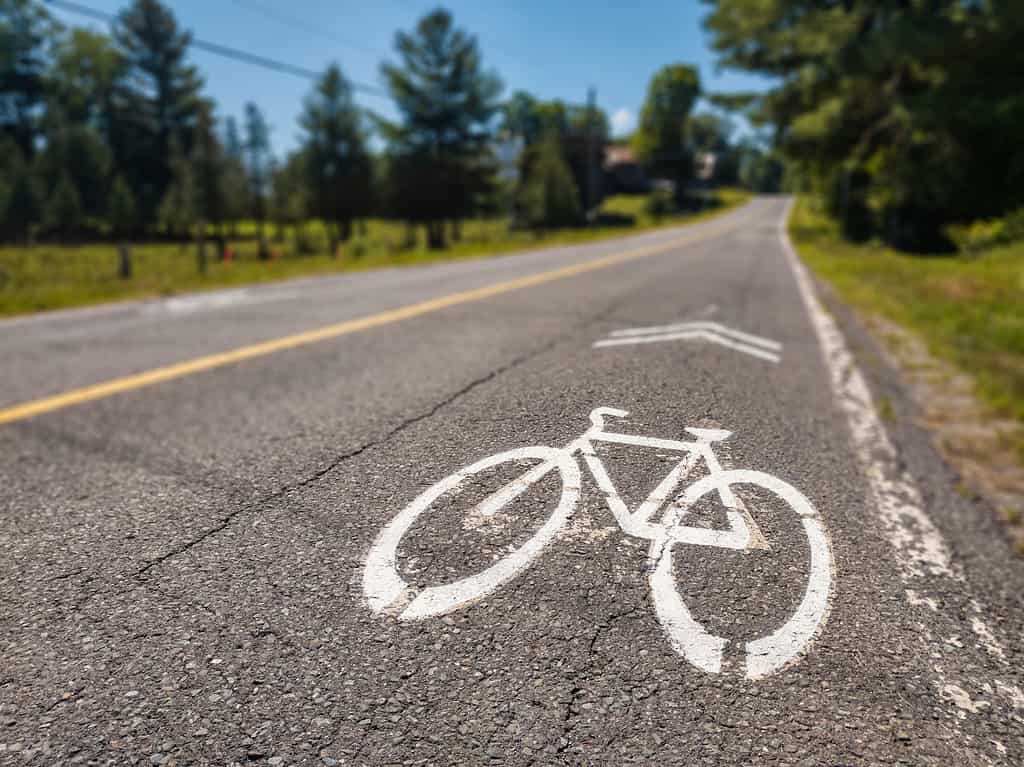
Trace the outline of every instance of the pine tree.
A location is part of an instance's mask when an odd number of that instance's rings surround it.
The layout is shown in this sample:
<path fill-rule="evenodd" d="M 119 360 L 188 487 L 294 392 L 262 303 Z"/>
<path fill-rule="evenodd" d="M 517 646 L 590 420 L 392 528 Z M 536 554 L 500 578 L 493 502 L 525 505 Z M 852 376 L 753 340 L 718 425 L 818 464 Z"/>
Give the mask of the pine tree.
<path fill-rule="evenodd" d="M 82 207 L 79 194 L 68 173 L 64 172 L 60 176 L 47 205 L 46 217 L 49 228 L 57 232 L 61 240 L 66 242 L 75 236 L 79 230 L 82 218 Z"/>
<path fill-rule="evenodd" d="M 528 147 L 541 138 L 543 126 L 539 109 L 539 102 L 535 97 L 524 91 L 520 90 L 515 92 L 502 106 L 502 131 L 509 136 L 519 138 Z"/>
<path fill-rule="evenodd" d="M 113 28 L 113 36 L 125 64 L 124 74 L 118 85 L 119 98 L 126 117 L 121 136 L 115 148 L 118 169 L 125 174 L 134 190 L 141 219 L 148 223 L 165 196 L 172 179 L 171 144 L 177 142 L 179 150 L 188 155 L 192 150 L 194 129 L 202 106 L 200 94 L 202 82 L 195 68 L 185 63 L 191 34 L 180 30 L 172 12 L 157 0 L 134 0 L 131 6 L 120 13 Z"/>
<path fill-rule="evenodd" d="M 44 44 L 55 36 L 56 26 L 42 5 L 32 0 L 0 0 L 0 119 L 0 133 L 13 139 L 24 157 L 30 160 L 35 152 L 40 109 L 46 97 L 45 71 L 47 64 Z"/>
<path fill-rule="evenodd" d="M 580 199 L 597 203 L 600 190 L 594 172 L 596 156 L 607 141 L 610 133 L 608 117 L 601 109 L 587 105 L 570 105 L 559 100 L 541 101 L 520 90 L 503 107 L 502 132 L 520 138 L 528 149 L 549 136 L 556 136 L 561 144 L 561 153 L 571 172 Z"/>
<path fill-rule="evenodd" d="M 292 152 L 283 165 L 275 169 L 273 176 L 272 212 L 280 233 L 288 226 L 292 226 L 294 231 L 295 251 L 298 255 L 308 249 L 303 237 L 302 226 L 308 211 L 309 186 L 307 182 L 309 175 L 306 166 L 306 155 L 302 152 Z"/>
<path fill-rule="evenodd" d="M 158 220 L 168 233 L 177 237 L 190 237 L 197 219 L 195 182 L 192 167 L 176 141 L 171 141 L 169 162 L 172 177 L 158 210 Z"/>
<path fill-rule="evenodd" d="M 136 211 L 134 199 L 130 188 L 122 176 L 118 176 L 113 182 L 110 196 L 107 216 L 111 227 L 111 234 L 120 239 L 128 237 L 132 232 L 136 224 Z"/>
<path fill-rule="evenodd" d="M 39 191 L 34 177 L 13 138 L 6 136 L 0 136 L 0 169 L 8 186 L 6 210 L 1 222 L 3 225 L 2 234 L 5 239 L 27 242 L 31 239 L 35 227 L 40 221 L 42 214 Z"/>
<path fill-rule="evenodd" d="M 82 213 L 88 217 L 100 218 L 105 210 L 112 164 L 111 152 L 100 134 L 89 125 L 70 121 L 59 107 L 53 106 L 45 117 L 45 147 L 36 160 L 35 164 L 41 178 L 50 183 L 50 194 L 63 173 L 68 175 L 79 197 Z"/>
<path fill-rule="evenodd" d="M 271 179 L 270 174 L 272 157 L 269 136 L 269 129 L 260 109 L 252 102 L 245 105 L 245 133 L 244 152 L 248 183 L 248 195 L 251 213 L 256 220 L 258 229 L 259 257 L 264 260 L 269 258 L 269 250 L 265 240 L 264 227 L 267 215 L 268 199 L 271 192 L 270 183 Z"/>
<path fill-rule="evenodd" d="M 582 208 L 579 192 L 568 164 L 563 154 L 561 142 L 556 134 L 550 133 L 530 150 L 526 161 L 525 178 L 520 194 L 520 206 L 522 215 L 528 225 L 538 229 L 578 225 L 582 219 Z"/>
<path fill-rule="evenodd" d="M 110 148 L 118 142 L 121 121 L 130 119 L 130 115 L 124 115 L 118 107 L 118 90 L 125 77 L 125 62 L 107 35 L 82 28 L 73 28 L 69 34 L 58 39 L 55 46 L 51 71 L 48 78 L 51 106 L 56 106 L 70 124 L 86 126 L 97 133 Z"/>
<path fill-rule="evenodd" d="M 204 235 L 207 222 L 218 228 L 223 222 L 226 214 L 225 185 L 225 159 L 224 152 L 216 133 L 211 103 L 203 104 L 195 131 L 195 139 L 190 161 L 195 174 L 196 200 L 197 212 L 200 219 L 200 230 Z"/>
<path fill-rule="evenodd" d="M 394 206 L 411 218 L 427 224 L 428 244 L 436 249 L 445 245 L 445 221 L 462 218 L 474 212 L 476 198 L 492 188 L 495 169 L 489 153 L 489 123 L 499 107 L 498 99 L 502 86 L 496 75 L 484 70 L 476 39 L 454 27 L 450 13 L 440 9 L 423 16 L 412 33 L 397 33 L 396 46 L 402 65 L 383 64 L 382 72 L 402 120 L 398 123 L 378 120 L 395 161 L 390 165 L 395 173 L 390 180 Z"/>
<path fill-rule="evenodd" d="M 237 224 L 246 214 L 249 209 L 248 196 L 248 183 L 246 175 L 243 144 L 239 132 L 237 122 L 234 117 L 228 116 L 225 121 L 224 142 L 224 169 L 222 183 L 226 220 L 230 222 L 230 233 L 232 237 L 237 237 Z"/>
<path fill-rule="evenodd" d="M 337 65 L 331 65 L 316 85 L 314 92 L 306 101 L 300 124 L 304 130 L 303 151 L 315 212 L 328 226 L 331 252 L 335 252 L 337 241 L 348 239 L 353 220 L 368 213 L 371 205 L 371 167 L 361 115 L 353 100 L 351 86 Z"/>

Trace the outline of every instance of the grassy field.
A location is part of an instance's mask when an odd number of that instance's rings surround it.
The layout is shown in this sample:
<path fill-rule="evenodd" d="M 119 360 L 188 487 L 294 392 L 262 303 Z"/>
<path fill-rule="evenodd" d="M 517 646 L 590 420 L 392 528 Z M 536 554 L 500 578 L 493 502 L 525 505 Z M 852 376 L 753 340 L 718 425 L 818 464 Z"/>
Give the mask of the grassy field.
<path fill-rule="evenodd" d="M 803 259 L 818 275 L 832 284 L 846 301 L 864 312 L 878 314 L 910 329 L 925 340 L 932 354 L 950 361 L 975 379 L 981 397 L 998 411 L 1024 422 L 1024 243 L 994 249 L 975 256 L 927 256 L 899 254 L 877 243 L 854 245 L 840 239 L 835 225 L 816 209 L 810 200 L 800 199 L 790 223 L 791 236 Z"/>
<path fill-rule="evenodd" d="M 174 294 L 182 292 L 289 278 L 299 276 L 490 255 L 512 251 L 626 235 L 659 226 L 678 225 L 719 213 L 744 203 L 750 196 L 740 190 L 723 189 L 718 192 L 719 205 L 698 214 L 685 214 L 654 221 L 644 211 L 645 197 L 619 196 L 608 198 L 602 206 L 602 223 L 590 228 L 555 230 L 541 236 L 525 231 L 510 231 L 503 219 L 465 221 L 460 241 L 441 251 L 426 249 L 421 230 L 415 247 L 403 248 L 405 233 L 402 224 L 373 219 L 344 246 L 340 259 L 329 255 L 324 228 L 315 222 L 304 226 L 304 236 L 312 248 L 312 254 L 297 255 L 294 234 L 290 229 L 280 241 L 274 239 L 275 227 L 267 226 L 275 256 L 271 261 L 259 261 L 252 223 L 241 227 L 238 239 L 230 243 L 234 255 L 231 264 L 217 262 L 211 245 L 207 274 L 198 273 L 195 246 L 172 244 L 142 244 L 133 246 L 133 278 L 126 280 L 118 279 L 118 253 L 113 245 L 0 247 L 0 316 L 123 299 Z"/>

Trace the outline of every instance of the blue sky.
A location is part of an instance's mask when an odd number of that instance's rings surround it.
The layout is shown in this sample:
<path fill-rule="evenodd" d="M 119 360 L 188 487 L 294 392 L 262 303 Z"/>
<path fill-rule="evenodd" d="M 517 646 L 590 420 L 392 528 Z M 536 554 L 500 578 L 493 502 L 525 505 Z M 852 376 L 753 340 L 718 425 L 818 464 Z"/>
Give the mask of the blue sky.
<path fill-rule="evenodd" d="M 707 7 L 694 0 L 637 0 L 633 3 L 542 0 L 454 0 L 443 5 L 453 13 L 457 24 L 478 37 L 486 65 L 496 70 L 506 84 L 505 94 L 521 88 L 542 98 L 584 103 L 588 87 L 596 87 L 598 104 L 608 112 L 618 133 L 631 129 L 652 73 L 672 61 L 697 64 L 706 91 L 763 90 L 766 81 L 737 72 L 716 72 L 715 59 L 700 23 Z M 382 59 L 394 58 L 393 40 L 396 29 L 412 27 L 418 17 L 438 4 L 422 0 L 165 0 L 182 24 L 197 37 L 317 71 L 336 60 L 351 80 L 380 86 L 379 66 Z M 191 57 L 206 79 L 206 92 L 218 102 L 219 114 L 241 116 L 244 103 L 254 100 L 264 111 L 272 127 L 272 142 L 278 154 L 295 147 L 299 137 L 297 117 L 311 82 L 194 50 Z M 362 106 L 386 115 L 394 115 L 389 99 L 359 94 Z M 87 6 L 114 14 L 127 0 L 81 0 Z M 99 28 L 103 25 L 54 9 L 54 15 L 63 21 Z"/>

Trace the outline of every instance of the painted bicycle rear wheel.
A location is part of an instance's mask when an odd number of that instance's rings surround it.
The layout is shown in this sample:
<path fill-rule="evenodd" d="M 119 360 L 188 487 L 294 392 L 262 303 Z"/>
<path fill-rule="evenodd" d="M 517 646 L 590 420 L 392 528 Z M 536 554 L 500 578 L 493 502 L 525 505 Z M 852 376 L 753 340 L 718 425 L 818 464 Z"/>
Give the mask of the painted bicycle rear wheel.
<path fill-rule="evenodd" d="M 758 679 L 777 672 L 801 655 L 824 626 L 829 611 L 833 566 L 830 544 L 818 512 L 804 495 L 787 483 L 767 473 L 748 470 L 727 470 L 706 476 L 686 489 L 681 504 L 685 507 L 696 503 L 707 494 L 719 491 L 721 487 L 755 486 L 774 494 L 799 517 L 809 545 L 808 585 L 801 602 L 786 622 L 770 634 L 746 643 L 745 676 L 750 679 Z M 674 649 L 696 667 L 712 674 L 721 671 L 723 649 L 729 640 L 710 634 L 693 618 L 681 597 L 674 573 L 673 558 L 676 551 L 685 551 L 685 536 L 666 529 L 665 536 L 651 543 L 652 566 L 649 579 L 656 611 Z"/>

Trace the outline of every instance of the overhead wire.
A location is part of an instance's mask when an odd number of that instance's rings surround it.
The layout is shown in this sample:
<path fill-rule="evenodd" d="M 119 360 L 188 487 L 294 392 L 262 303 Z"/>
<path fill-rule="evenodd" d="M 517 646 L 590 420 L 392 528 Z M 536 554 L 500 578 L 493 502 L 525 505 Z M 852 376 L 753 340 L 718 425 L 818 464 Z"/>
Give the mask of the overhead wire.
<path fill-rule="evenodd" d="M 195 48 L 209 53 L 281 73 L 316 81 L 322 77 L 322 73 L 310 69 L 260 55 L 251 53 L 233 47 L 192 36 L 191 43 Z M 111 23 L 116 22 L 117 16 L 70 0 L 45 0 L 46 4 L 64 11 Z M 353 90 L 369 95 L 385 98 L 389 98 L 389 94 L 380 87 L 356 81 L 350 81 Z"/>
<path fill-rule="evenodd" d="M 307 33 L 316 35 L 322 38 L 350 48 L 374 55 L 379 55 L 378 52 L 358 42 L 337 36 L 333 33 L 329 32 L 314 24 L 281 12 L 274 8 L 255 0 L 231 0 L 234 4 L 257 12 L 278 23 Z"/>

